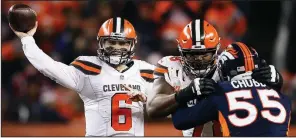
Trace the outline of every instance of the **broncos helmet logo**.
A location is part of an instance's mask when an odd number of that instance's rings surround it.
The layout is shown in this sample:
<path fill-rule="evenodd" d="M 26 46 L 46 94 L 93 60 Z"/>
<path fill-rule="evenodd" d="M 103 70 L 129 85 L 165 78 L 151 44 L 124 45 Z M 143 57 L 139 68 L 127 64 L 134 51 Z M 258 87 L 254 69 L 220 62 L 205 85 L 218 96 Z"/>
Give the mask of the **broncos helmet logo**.
<path fill-rule="evenodd" d="M 232 46 L 228 46 L 226 49 L 226 52 L 228 52 L 233 56 L 236 58 L 238 58 L 238 51 L 235 50 Z"/>

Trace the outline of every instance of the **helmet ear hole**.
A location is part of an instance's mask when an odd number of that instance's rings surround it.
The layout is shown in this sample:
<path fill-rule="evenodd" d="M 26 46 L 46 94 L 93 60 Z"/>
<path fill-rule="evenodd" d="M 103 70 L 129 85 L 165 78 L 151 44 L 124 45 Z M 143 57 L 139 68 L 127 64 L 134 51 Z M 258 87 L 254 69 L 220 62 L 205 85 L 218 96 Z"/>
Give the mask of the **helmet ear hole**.
<path fill-rule="evenodd" d="M 239 73 L 235 70 L 231 70 L 230 73 L 231 78 L 233 76 L 239 75 L 237 74 Z"/>

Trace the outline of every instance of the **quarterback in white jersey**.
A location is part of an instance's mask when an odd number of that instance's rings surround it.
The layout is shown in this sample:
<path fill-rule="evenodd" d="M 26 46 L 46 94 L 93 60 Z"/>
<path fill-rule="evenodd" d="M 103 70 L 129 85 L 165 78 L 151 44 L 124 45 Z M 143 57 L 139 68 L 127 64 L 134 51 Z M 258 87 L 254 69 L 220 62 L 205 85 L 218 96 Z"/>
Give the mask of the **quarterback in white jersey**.
<path fill-rule="evenodd" d="M 55 61 L 38 48 L 33 37 L 37 27 L 37 21 L 35 28 L 27 33 L 23 33 L 13 30 L 17 36 L 21 38 L 24 52 L 29 61 L 42 73 L 58 83 L 66 87 L 76 91 L 84 102 L 86 126 L 86 136 L 144 136 L 144 104 L 146 101 L 148 92 L 152 89 L 153 75 L 154 66 L 143 61 L 133 59 L 135 46 L 137 37 L 134 28 L 130 22 L 120 17 L 116 17 L 110 19 L 103 23 L 98 33 L 98 56 L 81 56 L 75 59 L 70 65 L 66 65 L 60 62 Z"/>

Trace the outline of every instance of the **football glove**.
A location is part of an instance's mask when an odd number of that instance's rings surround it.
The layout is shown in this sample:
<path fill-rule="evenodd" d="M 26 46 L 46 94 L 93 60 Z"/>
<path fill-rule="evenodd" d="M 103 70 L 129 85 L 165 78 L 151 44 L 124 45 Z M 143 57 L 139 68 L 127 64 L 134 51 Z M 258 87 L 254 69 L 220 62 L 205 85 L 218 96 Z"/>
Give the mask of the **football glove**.
<path fill-rule="evenodd" d="M 215 92 L 216 83 L 214 80 L 205 78 L 195 78 L 190 84 L 190 85 L 185 88 L 180 90 L 180 91 L 175 94 L 175 98 L 176 102 L 180 103 L 181 104 L 187 103 L 190 100 L 196 99 L 200 99 L 201 97 L 205 97 L 214 92 Z"/>
<path fill-rule="evenodd" d="M 281 88 L 283 84 L 283 79 L 281 75 L 275 68 L 273 65 L 267 65 L 265 60 L 262 59 L 260 62 L 261 66 L 259 66 L 259 68 L 254 69 L 252 74 L 252 78 L 258 81 L 259 82 L 263 83 L 270 87 L 279 91 L 280 91 Z"/>

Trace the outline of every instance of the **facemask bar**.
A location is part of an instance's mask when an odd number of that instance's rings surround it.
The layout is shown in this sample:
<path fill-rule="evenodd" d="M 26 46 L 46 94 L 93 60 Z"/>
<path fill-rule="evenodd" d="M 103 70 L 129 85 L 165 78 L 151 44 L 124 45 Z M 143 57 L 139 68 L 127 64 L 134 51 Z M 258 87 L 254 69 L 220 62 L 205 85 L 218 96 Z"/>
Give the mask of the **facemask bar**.
<path fill-rule="evenodd" d="M 196 51 L 199 52 L 213 52 L 213 55 L 211 60 L 207 62 L 203 63 L 200 63 L 200 66 L 206 66 L 205 68 L 201 68 L 201 69 L 193 67 L 188 61 L 186 58 L 185 53 L 186 52 L 184 49 L 183 50 L 179 44 L 179 50 L 181 54 L 181 57 L 184 70 L 186 73 L 186 74 L 195 76 L 196 77 L 205 77 L 216 68 L 215 59 L 216 61 L 217 55 L 217 49 L 204 50 Z M 189 50 L 188 51 L 189 53 Z"/>
<path fill-rule="evenodd" d="M 98 37 L 98 47 L 99 47 L 97 51 L 98 55 L 99 58 L 109 64 L 113 66 L 117 66 L 122 64 L 126 64 L 130 62 L 131 61 L 134 54 L 135 39 L 128 39 L 121 37 L 111 37 L 107 36 L 105 37 Z M 104 45 L 104 41 L 109 39 L 125 41 L 131 41 L 130 44 L 128 51 L 123 51 L 119 49 L 115 49 L 112 51 L 108 51 Z M 113 55 L 112 56 L 112 52 L 117 52 L 121 54 Z"/>

